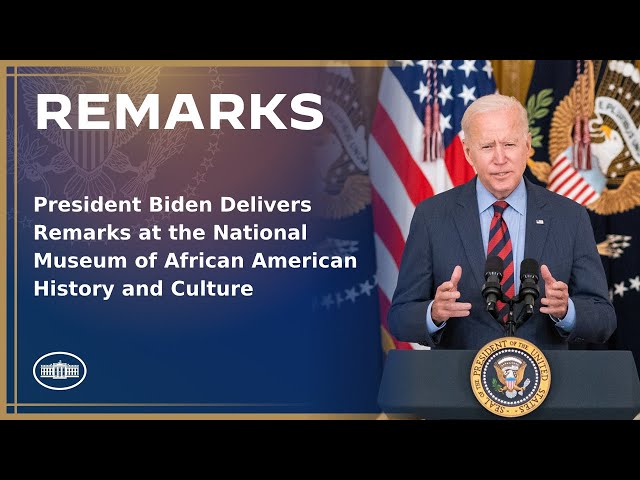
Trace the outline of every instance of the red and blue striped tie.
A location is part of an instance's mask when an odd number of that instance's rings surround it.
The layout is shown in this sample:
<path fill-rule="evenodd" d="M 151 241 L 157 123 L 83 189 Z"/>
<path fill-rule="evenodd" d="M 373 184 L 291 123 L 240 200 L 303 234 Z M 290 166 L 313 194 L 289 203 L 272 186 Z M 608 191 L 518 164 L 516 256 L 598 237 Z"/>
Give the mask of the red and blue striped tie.
<path fill-rule="evenodd" d="M 494 212 L 490 227 L 489 239 L 487 253 L 487 257 L 492 256 L 499 256 L 504 262 L 504 267 L 503 276 L 501 281 L 502 291 L 507 297 L 512 298 L 515 292 L 514 275 L 514 268 L 512 244 L 506 222 L 503 217 L 504 210 L 510 205 L 504 201 L 498 201 L 493 204 Z M 499 310 L 498 319 L 506 322 L 509 310 L 508 305 L 502 302 L 497 302 L 497 306 Z"/>

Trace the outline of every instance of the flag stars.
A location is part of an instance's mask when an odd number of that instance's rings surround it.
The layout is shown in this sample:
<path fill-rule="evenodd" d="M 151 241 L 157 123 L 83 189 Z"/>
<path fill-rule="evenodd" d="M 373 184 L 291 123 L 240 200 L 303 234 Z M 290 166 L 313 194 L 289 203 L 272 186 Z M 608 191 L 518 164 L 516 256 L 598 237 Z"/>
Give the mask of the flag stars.
<path fill-rule="evenodd" d="M 214 90 L 220 90 L 224 82 L 218 77 L 215 78 L 210 80 L 211 89 Z"/>
<path fill-rule="evenodd" d="M 201 184 L 200 183 L 206 182 L 205 181 L 205 173 L 201 172 L 197 172 L 195 176 L 191 178 L 196 182 L 196 186 Z"/>
<path fill-rule="evenodd" d="M 323 296 L 323 297 L 320 303 L 322 307 L 323 307 L 328 310 L 336 302 L 334 302 L 331 294 L 330 294 Z"/>
<path fill-rule="evenodd" d="M 491 78 L 492 76 L 493 71 L 490 59 L 485 61 L 485 65 L 482 69 L 482 71 L 486 72 L 488 78 Z"/>
<path fill-rule="evenodd" d="M 25 216 L 22 220 L 19 221 L 20 225 L 24 228 L 32 229 L 32 220 Z"/>
<path fill-rule="evenodd" d="M 422 103 L 425 99 L 425 97 L 428 101 L 430 96 L 426 85 L 421 81 L 418 89 L 412 93 L 416 94 L 420 96 L 420 103 Z"/>
<path fill-rule="evenodd" d="M 345 300 L 349 300 L 353 303 L 355 303 L 356 298 L 358 297 L 358 293 L 356 291 L 355 287 L 353 287 L 349 289 L 345 289 Z"/>
<path fill-rule="evenodd" d="M 439 64 L 438 68 L 442 70 L 442 74 L 444 78 L 446 78 L 449 71 L 453 71 L 455 70 L 453 66 L 452 65 L 453 60 L 441 60 L 443 61 Z"/>
<path fill-rule="evenodd" d="M 211 152 L 212 155 L 215 155 L 220 149 L 218 145 L 218 144 L 217 140 L 216 142 L 209 142 L 209 144 L 207 150 L 207 151 Z"/>
<path fill-rule="evenodd" d="M 440 114 L 440 125 L 441 133 L 443 133 L 448 129 L 452 129 L 450 122 L 452 115 L 444 116 L 441 112 Z"/>
<path fill-rule="evenodd" d="M 360 296 L 366 294 L 367 296 L 371 296 L 371 292 L 375 287 L 375 282 L 372 286 L 368 279 L 365 283 L 359 283 L 360 291 L 358 292 L 357 284 L 351 287 L 342 291 L 334 292 L 324 295 L 320 301 L 316 300 L 313 301 L 328 310 L 334 308 L 339 309 L 343 303 L 349 301 L 352 303 L 356 303 L 356 299 Z"/>
<path fill-rule="evenodd" d="M 371 290 L 373 290 L 375 285 L 371 285 L 368 280 L 363 283 L 360 283 L 360 294 L 365 294 L 368 296 L 372 295 L 371 294 Z"/>
<path fill-rule="evenodd" d="M 629 278 L 630 286 L 631 289 L 635 289 L 636 291 L 640 292 L 640 276 L 636 276 L 635 278 Z"/>
<path fill-rule="evenodd" d="M 188 185 L 183 191 L 185 194 L 187 198 L 194 197 L 196 192 L 196 190 L 195 186 L 191 185 Z"/>
<path fill-rule="evenodd" d="M 462 92 L 456 96 L 464 100 L 464 104 L 466 107 L 468 103 L 471 102 L 476 99 L 475 95 L 474 94 L 476 87 L 469 88 L 465 85 L 463 83 L 462 88 Z"/>
<path fill-rule="evenodd" d="M 414 64 L 413 60 L 397 60 L 402 66 L 402 70 L 406 70 L 404 69 L 408 66 L 414 66 Z"/>
<path fill-rule="evenodd" d="M 434 62 L 430 60 L 421 60 L 417 62 L 416 63 L 422 67 L 423 71 L 423 73 L 426 73 L 431 64 L 432 66 Z"/>
<path fill-rule="evenodd" d="M 464 60 L 464 61 L 463 65 L 459 66 L 458 69 L 464 71 L 465 73 L 465 78 L 468 78 L 471 72 L 476 72 L 478 71 L 476 67 L 475 66 L 475 60 Z"/>
<path fill-rule="evenodd" d="M 623 298 L 625 292 L 629 290 L 625 285 L 625 281 L 618 283 L 614 283 L 614 295 L 618 295 Z"/>
<path fill-rule="evenodd" d="M 451 91 L 453 87 L 453 85 L 449 85 L 449 87 L 445 87 L 445 85 L 441 85 L 440 91 L 438 94 L 438 96 L 441 102 L 442 106 L 445 106 L 447 101 L 450 100 L 454 101 L 453 100 L 453 96 L 451 95 Z"/>
<path fill-rule="evenodd" d="M 212 130 L 211 134 L 210 134 L 211 136 L 217 138 L 215 139 L 219 139 L 220 136 L 223 135 L 223 131 L 221 130 Z"/>
<path fill-rule="evenodd" d="M 206 172 L 209 168 L 213 167 L 213 158 L 209 157 L 205 157 L 201 163 L 200 165 L 204 167 Z"/>

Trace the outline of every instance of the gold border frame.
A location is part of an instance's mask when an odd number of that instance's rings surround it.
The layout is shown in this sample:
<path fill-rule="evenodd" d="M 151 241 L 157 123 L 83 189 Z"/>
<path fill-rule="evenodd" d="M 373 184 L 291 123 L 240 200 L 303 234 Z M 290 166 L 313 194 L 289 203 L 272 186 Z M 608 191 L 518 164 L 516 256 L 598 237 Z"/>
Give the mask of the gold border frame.
<path fill-rule="evenodd" d="M 325 413 L 305 414 L 170 413 L 36 413 L 18 413 L 18 406 L 49 406 L 66 407 L 83 406 L 87 407 L 114 406 L 194 406 L 266 406 L 275 404 L 171 404 L 165 403 L 155 404 L 127 404 L 21 404 L 17 401 L 17 268 L 14 268 L 14 396 L 13 403 L 7 403 L 7 367 L 5 346 L 7 341 L 7 286 L 0 289 L 0 352 L 5 352 L 0 357 L 0 420 L 37 420 L 48 419 L 67 420 L 71 419 L 82 420 L 94 419 L 105 420 L 117 419 L 174 420 L 228 420 L 249 419 L 276 420 L 295 419 L 332 420 L 372 420 L 384 418 L 377 414 L 329 414 Z M 72 60 L 68 61 L 56 60 L 0 60 L 2 79 L 0 85 L 0 150 L 0 221 L 7 222 L 7 210 L 6 187 L 8 163 L 6 137 L 7 128 L 6 119 L 7 77 L 14 76 L 14 108 L 17 108 L 17 78 L 21 76 L 35 76 L 28 74 L 18 74 L 18 67 L 51 66 L 49 67 L 158 65 L 172 67 L 321 67 L 336 66 L 367 67 L 384 67 L 389 63 L 385 60 L 354 60 L 350 61 L 318 60 L 102 60 Z M 7 270 L 6 253 L 7 243 L 7 232 L 5 228 L 0 228 L 0 273 L 6 280 Z M 17 147 L 14 143 L 14 205 L 17 205 Z M 17 211 L 14 209 L 14 267 L 17 266 Z M 14 142 L 17 142 L 16 130 L 17 116 L 14 110 Z M 7 74 L 7 67 L 14 67 L 13 74 Z M 14 407 L 14 413 L 7 413 L 7 407 Z"/>

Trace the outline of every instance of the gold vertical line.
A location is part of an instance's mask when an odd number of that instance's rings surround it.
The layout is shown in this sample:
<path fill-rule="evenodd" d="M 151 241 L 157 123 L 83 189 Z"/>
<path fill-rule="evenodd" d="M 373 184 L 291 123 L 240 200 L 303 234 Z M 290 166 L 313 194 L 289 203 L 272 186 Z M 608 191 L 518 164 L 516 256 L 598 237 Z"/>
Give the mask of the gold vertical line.
<path fill-rule="evenodd" d="M 17 353 L 18 343 L 17 331 L 18 327 L 17 323 L 18 303 L 18 287 L 17 250 L 18 240 L 17 236 L 18 220 L 18 172 L 17 168 L 18 162 L 18 141 L 17 137 L 18 127 L 17 115 L 18 89 L 17 65 L 15 65 L 13 73 L 14 77 L 14 140 L 14 219 L 14 310 L 14 403 L 16 404 L 14 408 L 14 414 L 18 414 L 18 409 L 17 405 L 18 401 L 17 393 L 18 383 Z"/>
<path fill-rule="evenodd" d="M 7 410 L 7 359 L 6 354 L 8 321 L 7 316 L 7 263 L 7 231 L 8 219 L 7 214 L 8 210 L 7 193 L 7 170 L 8 166 L 7 145 L 6 101 L 7 97 L 7 64 L 1 63 L 2 72 L 0 84 L 0 204 L 0 220 L 3 226 L 0 230 L 0 273 L 4 287 L 0 288 L 0 351 L 4 350 L 5 354 L 0 355 L 0 418 L 6 416 Z"/>

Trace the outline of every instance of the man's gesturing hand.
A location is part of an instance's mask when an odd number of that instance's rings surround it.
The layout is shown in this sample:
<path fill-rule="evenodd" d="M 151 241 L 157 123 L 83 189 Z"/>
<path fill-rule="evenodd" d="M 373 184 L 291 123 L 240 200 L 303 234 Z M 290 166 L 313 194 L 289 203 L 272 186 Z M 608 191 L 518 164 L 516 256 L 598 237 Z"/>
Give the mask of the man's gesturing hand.
<path fill-rule="evenodd" d="M 542 277 L 545 283 L 545 296 L 541 300 L 543 307 L 539 308 L 541 313 L 549 314 L 557 318 L 562 319 L 567 314 L 569 294 L 568 293 L 568 286 L 563 282 L 555 280 L 551 273 L 546 265 L 541 265 L 541 271 Z"/>
<path fill-rule="evenodd" d="M 457 300 L 460 296 L 460 292 L 456 289 L 462 273 L 462 267 L 456 266 L 453 272 L 450 280 L 443 283 L 437 288 L 435 297 L 431 307 L 431 317 L 434 323 L 438 325 L 452 317 L 464 317 L 469 315 L 471 307 L 471 303 L 458 303 Z"/>

